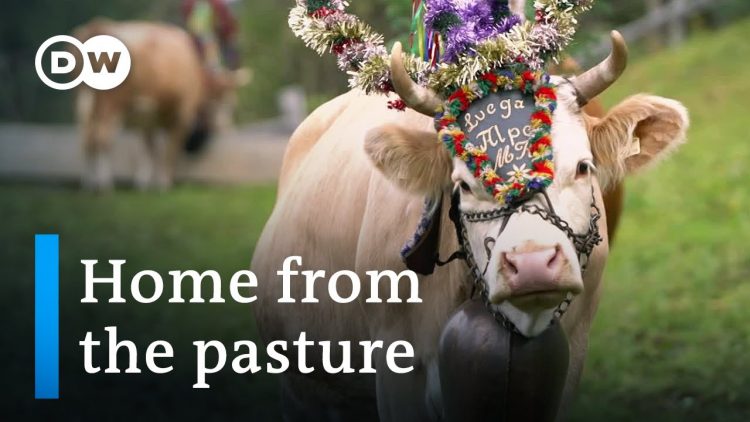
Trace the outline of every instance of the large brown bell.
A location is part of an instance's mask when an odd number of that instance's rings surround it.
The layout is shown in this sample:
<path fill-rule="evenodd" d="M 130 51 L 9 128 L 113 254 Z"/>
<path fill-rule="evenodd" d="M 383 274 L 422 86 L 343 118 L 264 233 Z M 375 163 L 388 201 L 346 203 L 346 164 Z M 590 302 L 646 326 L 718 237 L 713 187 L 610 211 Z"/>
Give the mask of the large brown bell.
<path fill-rule="evenodd" d="M 469 300 L 462 305 L 448 321 L 441 336 L 439 348 L 439 363 L 442 398 L 446 420 L 453 421 L 554 421 L 557 415 L 567 374 L 569 358 L 569 348 L 566 335 L 557 321 L 537 337 L 527 338 L 506 328 L 495 319 L 480 300 Z"/>

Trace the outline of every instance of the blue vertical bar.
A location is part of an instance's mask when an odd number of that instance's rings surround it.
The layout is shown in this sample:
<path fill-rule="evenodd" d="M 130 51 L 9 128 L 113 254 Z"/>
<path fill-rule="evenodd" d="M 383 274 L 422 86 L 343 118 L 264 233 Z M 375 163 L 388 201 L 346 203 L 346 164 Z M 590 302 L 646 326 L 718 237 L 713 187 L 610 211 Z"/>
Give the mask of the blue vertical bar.
<path fill-rule="evenodd" d="M 59 235 L 35 235 L 35 399 L 59 399 Z"/>

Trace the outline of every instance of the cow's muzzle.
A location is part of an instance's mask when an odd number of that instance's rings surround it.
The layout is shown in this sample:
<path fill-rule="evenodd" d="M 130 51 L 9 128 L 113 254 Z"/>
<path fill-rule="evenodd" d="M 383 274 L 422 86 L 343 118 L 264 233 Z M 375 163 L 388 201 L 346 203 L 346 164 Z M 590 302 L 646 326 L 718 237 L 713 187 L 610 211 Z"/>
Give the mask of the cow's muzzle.
<path fill-rule="evenodd" d="M 559 244 L 551 246 L 540 246 L 532 244 L 528 244 L 509 252 L 501 252 L 499 266 L 498 280 L 502 280 L 507 288 L 496 290 L 489 300 L 494 304 L 498 304 L 505 300 L 509 300 L 517 308 L 530 311 L 547 309 L 555 307 L 571 294 L 576 295 L 582 292 L 583 285 L 580 273 L 571 265 L 562 248 Z"/>

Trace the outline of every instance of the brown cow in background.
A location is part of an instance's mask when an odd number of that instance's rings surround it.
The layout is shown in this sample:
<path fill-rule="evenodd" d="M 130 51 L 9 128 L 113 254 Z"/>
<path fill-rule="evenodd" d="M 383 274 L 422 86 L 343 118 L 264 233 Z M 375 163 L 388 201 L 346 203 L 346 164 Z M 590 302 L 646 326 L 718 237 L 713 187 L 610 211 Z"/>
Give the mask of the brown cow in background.
<path fill-rule="evenodd" d="M 85 164 L 82 181 L 85 188 L 108 191 L 113 185 L 110 151 L 113 138 L 118 130 L 124 125 L 142 133 L 146 152 L 137 166 L 134 183 L 138 187 L 144 189 L 152 188 L 167 189 L 172 185 L 176 163 L 189 137 L 205 137 L 216 128 L 216 118 L 221 105 L 240 86 L 250 81 L 247 70 L 216 72 L 207 71 L 189 34 L 180 28 L 169 24 L 142 22 L 116 22 L 99 18 L 75 30 L 75 37 L 83 41 L 97 35 L 110 35 L 122 41 L 130 52 L 132 63 L 131 71 L 125 82 L 113 90 L 99 91 L 83 86 L 77 93 L 77 114 L 83 137 L 83 149 Z M 166 132 L 166 141 L 161 146 L 156 136 L 161 128 Z"/>

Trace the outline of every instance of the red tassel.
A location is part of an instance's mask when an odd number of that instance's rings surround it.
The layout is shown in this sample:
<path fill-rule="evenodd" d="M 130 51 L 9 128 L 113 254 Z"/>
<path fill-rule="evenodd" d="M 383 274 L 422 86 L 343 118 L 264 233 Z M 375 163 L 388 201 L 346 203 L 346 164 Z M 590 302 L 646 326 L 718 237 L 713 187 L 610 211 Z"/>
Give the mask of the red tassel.
<path fill-rule="evenodd" d="M 436 66 L 439 60 L 440 56 L 440 37 L 439 33 L 435 33 L 434 36 L 432 47 L 431 58 L 431 64 L 432 66 Z"/>
<path fill-rule="evenodd" d="M 321 7 L 321 8 L 311 13 L 310 16 L 317 19 L 321 19 L 334 14 L 338 13 L 338 10 L 334 9 L 330 9 L 325 7 Z"/>
<path fill-rule="evenodd" d="M 390 109 L 404 112 L 406 108 L 406 103 L 400 98 L 392 101 L 388 101 L 388 109 Z"/>
<path fill-rule="evenodd" d="M 539 97 L 543 97 L 548 99 L 549 100 L 555 101 L 557 99 L 556 96 L 554 89 L 553 89 L 549 87 L 542 87 L 537 90 L 536 96 Z"/>
<path fill-rule="evenodd" d="M 550 126 L 552 125 L 552 121 L 550 115 L 545 111 L 537 111 L 532 114 L 532 120 L 538 120 L 544 124 Z"/>

